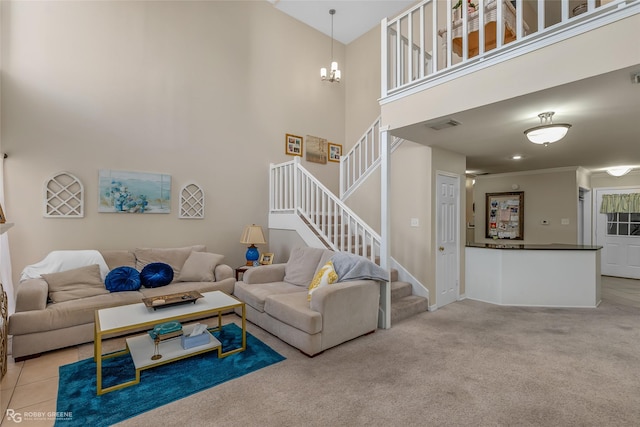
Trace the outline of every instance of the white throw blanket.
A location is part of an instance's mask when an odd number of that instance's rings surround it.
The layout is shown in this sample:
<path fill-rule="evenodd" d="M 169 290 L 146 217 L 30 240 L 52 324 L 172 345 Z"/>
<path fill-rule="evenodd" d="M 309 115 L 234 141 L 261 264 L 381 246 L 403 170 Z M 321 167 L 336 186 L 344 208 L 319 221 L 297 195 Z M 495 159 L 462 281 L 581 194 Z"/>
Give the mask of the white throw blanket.
<path fill-rule="evenodd" d="M 42 261 L 25 267 L 21 274 L 20 282 L 34 278 L 40 278 L 42 274 L 56 273 L 95 264 L 99 265 L 103 282 L 109 270 L 109 269 L 104 259 L 98 250 L 62 250 L 60 251 L 51 251 Z"/>

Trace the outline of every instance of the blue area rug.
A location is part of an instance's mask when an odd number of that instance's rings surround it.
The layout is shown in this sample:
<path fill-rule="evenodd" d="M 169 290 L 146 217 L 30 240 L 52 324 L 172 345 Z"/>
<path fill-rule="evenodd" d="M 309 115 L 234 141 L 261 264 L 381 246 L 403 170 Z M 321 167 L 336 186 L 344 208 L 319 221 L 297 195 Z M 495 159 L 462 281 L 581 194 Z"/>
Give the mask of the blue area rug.
<path fill-rule="evenodd" d="M 96 391 L 96 365 L 92 358 L 60 367 L 56 426 L 108 426 L 190 395 L 281 361 L 285 358 L 247 332 L 247 350 L 219 359 L 216 351 L 214 351 L 142 371 L 139 384 L 97 396 Z M 129 354 L 106 359 L 103 363 L 103 388 L 135 378 L 135 369 Z M 241 346 L 241 329 L 235 324 L 224 325 L 221 331 L 212 333 L 222 344 L 224 351 Z"/>

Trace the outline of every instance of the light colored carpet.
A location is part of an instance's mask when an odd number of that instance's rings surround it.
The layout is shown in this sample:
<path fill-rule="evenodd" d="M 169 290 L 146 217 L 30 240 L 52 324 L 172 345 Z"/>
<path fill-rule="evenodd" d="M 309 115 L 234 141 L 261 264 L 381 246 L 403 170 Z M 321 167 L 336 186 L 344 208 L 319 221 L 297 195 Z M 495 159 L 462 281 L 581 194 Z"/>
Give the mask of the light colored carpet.
<path fill-rule="evenodd" d="M 640 421 L 640 308 L 605 302 L 597 309 L 558 309 L 501 307 L 469 300 L 451 304 L 434 312 L 427 312 L 398 323 L 391 330 L 382 330 L 334 348 L 314 358 L 308 358 L 250 323 L 249 331 L 288 359 L 282 362 L 123 422 L 122 426 L 212 426 L 427 426 L 638 426 Z"/>

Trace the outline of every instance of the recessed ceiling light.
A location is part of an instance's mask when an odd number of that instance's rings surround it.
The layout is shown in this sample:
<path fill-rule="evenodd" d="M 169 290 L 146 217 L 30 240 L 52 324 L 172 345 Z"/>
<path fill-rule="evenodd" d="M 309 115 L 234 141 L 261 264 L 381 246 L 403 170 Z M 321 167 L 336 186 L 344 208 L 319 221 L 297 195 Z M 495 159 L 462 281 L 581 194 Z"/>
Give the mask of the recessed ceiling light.
<path fill-rule="evenodd" d="M 512 160 L 520 160 L 524 157 L 521 155 L 513 155 L 509 158 Z"/>

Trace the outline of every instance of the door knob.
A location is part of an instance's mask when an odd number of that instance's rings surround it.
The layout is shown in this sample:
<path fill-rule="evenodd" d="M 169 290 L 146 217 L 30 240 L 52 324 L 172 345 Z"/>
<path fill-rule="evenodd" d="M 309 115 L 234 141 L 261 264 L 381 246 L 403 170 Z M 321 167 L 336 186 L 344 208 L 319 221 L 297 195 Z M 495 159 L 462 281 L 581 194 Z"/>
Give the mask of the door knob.
<path fill-rule="evenodd" d="M 442 246 L 440 246 L 439 249 L 440 252 L 444 251 L 445 248 Z"/>

